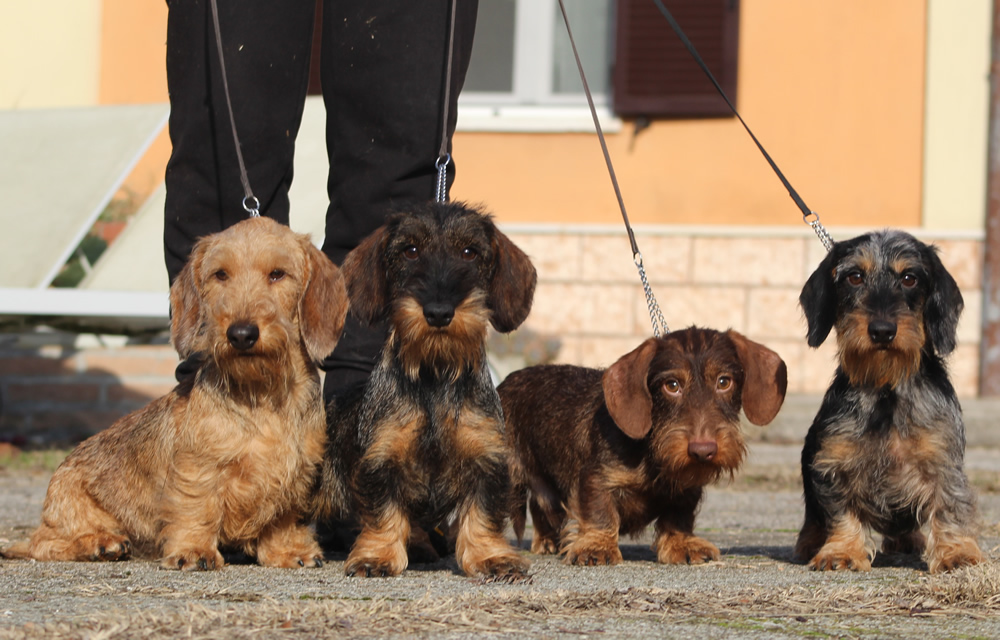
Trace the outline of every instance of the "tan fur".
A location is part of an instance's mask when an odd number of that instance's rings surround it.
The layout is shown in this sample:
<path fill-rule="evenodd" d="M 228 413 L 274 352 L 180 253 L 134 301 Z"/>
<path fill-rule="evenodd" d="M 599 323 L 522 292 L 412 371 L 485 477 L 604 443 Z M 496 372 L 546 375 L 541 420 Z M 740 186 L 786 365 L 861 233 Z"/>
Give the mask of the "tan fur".
<path fill-rule="evenodd" d="M 325 418 L 315 362 L 334 349 L 347 309 L 346 289 L 338 270 L 304 237 L 267 218 L 255 218 L 200 240 L 172 289 L 172 339 L 182 357 L 201 352 L 208 356 L 192 384 L 182 385 L 81 444 L 54 473 L 43 507 L 42 522 L 28 543 L 7 550 L 7 555 L 47 560 L 114 560 L 127 558 L 132 551 L 159 558 L 163 567 L 187 570 L 223 567 L 219 547 L 234 547 L 256 556 L 261 565 L 279 567 L 319 566 L 322 552 L 301 520 L 325 445 Z M 247 350 L 230 346 L 226 332 L 233 323 L 251 323 L 259 328 L 259 339 Z"/>
<path fill-rule="evenodd" d="M 459 511 L 457 536 L 455 546 L 455 557 L 461 569 L 470 576 L 480 575 L 491 576 L 520 576 L 527 572 L 530 563 L 518 554 L 501 534 L 490 523 L 488 517 L 473 500 L 469 500 Z"/>
<path fill-rule="evenodd" d="M 395 576 L 405 570 L 408 564 L 407 544 L 411 534 L 411 524 L 406 515 L 395 505 L 388 505 L 382 513 L 363 522 L 361 531 L 351 550 L 345 563 L 345 570 L 350 576 L 361 572 L 368 576 Z"/>
<path fill-rule="evenodd" d="M 917 373 L 919 369 L 921 349 L 926 340 L 923 319 L 917 315 L 905 314 L 896 317 L 897 333 L 890 348 L 880 349 L 873 344 L 868 334 L 869 316 L 865 310 L 856 310 L 847 314 L 837 325 L 837 339 L 841 366 L 854 386 L 869 385 L 874 387 L 889 386 L 894 388 Z"/>
<path fill-rule="evenodd" d="M 429 326 L 425 319 L 422 306 L 411 297 L 403 297 L 397 302 L 393 317 L 395 329 L 393 339 L 398 341 L 400 364 L 410 379 L 418 380 L 421 366 L 431 366 L 438 376 L 450 378 L 454 383 L 467 369 L 477 369 L 484 354 L 482 347 L 490 317 L 489 309 L 485 306 L 486 294 L 481 290 L 476 290 L 456 307 L 454 317 L 448 326 L 439 328 Z"/>
<path fill-rule="evenodd" d="M 840 570 L 867 571 L 871 569 L 871 561 L 875 552 L 866 545 L 866 539 L 865 530 L 860 520 L 852 514 L 847 513 L 834 522 L 831 531 L 824 544 L 809 562 L 809 568 L 816 570 Z"/>

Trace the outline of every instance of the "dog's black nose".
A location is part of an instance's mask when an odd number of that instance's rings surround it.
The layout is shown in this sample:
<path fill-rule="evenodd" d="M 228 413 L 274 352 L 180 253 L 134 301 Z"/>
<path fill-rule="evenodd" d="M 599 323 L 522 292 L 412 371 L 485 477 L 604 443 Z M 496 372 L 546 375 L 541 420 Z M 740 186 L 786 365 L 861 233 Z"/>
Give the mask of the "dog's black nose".
<path fill-rule="evenodd" d="M 700 461 L 705 462 L 711 461 L 715 457 L 718 452 L 718 447 L 716 441 L 689 441 L 688 451 L 689 455 Z"/>
<path fill-rule="evenodd" d="M 243 352 L 253 347 L 258 340 L 260 335 L 258 325 L 246 323 L 248 324 L 234 324 L 229 327 L 227 331 L 227 338 L 232 347 Z"/>
<path fill-rule="evenodd" d="M 892 322 L 881 320 L 874 320 L 868 326 L 868 333 L 873 343 L 880 345 L 885 345 L 892 342 L 897 332 L 897 325 Z"/>
<path fill-rule="evenodd" d="M 427 303 L 423 308 L 425 318 L 428 324 L 432 327 L 447 327 L 451 322 L 454 315 L 454 306 L 444 303 Z"/>

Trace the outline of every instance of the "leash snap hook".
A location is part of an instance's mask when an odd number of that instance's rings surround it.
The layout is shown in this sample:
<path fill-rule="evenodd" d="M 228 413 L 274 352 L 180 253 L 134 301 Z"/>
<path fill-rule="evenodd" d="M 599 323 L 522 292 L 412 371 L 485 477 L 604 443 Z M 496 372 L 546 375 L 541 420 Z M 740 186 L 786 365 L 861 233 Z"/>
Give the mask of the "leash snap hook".
<path fill-rule="evenodd" d="M 438 173 L 437 178 L 436 201 L 439 203 L 444 203 L 448 201 L 447 190 L 447 167 L 451 160 L 451 153 L 444 153 L 434 162 Z"/>
<path fill-rule="evenodd" d="M 259 200 L 251 194 L 245 197 L 242 202 L 243 209 L 249 213 L 251 217 L 259 217 L 260 215 L 259 211 L 260 205 Z"/>

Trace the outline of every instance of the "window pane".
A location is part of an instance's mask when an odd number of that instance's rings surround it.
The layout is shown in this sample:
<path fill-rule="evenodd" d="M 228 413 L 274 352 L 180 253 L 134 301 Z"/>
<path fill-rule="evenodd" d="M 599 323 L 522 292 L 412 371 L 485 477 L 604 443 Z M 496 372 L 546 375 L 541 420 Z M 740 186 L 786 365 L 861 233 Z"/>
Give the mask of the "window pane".
<path fill-rule="evenodd" d="M 480 92 L 499 92 L 508 93 L 513 92 L 515 0 L 480 0 L 472 55 L 463 91 Z"/>
<path fill-rule="evenodd" d="M 611 22 L 611 0 L 574 0 L 565 4 L 573 34 L 590 88 L 593 93 L 607 93 L 610 71 L 609 61 Z M 568 94 L 583 93 L 583 88 L 559 5 L 555 3 L 556 18 L 554 23 L 552 93 L 557 94 Z"/>

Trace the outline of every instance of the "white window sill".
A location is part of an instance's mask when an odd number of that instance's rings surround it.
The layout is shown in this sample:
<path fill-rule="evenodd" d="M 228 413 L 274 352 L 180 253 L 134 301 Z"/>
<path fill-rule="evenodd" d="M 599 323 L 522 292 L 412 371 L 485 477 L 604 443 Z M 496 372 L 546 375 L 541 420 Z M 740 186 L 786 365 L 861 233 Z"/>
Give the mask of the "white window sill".
<path fill-rule="evenodd" d="M 589 107 L 581 106 L 489 106 L 459 105 L 457 132 L 507 132 L 530 133 L 597 133 Z M 623 124 L 622 120 L 613 115 L 606 107 L 596 107 L 602 130 L 606 133 L 618 133 L 622 128 Z"/>

